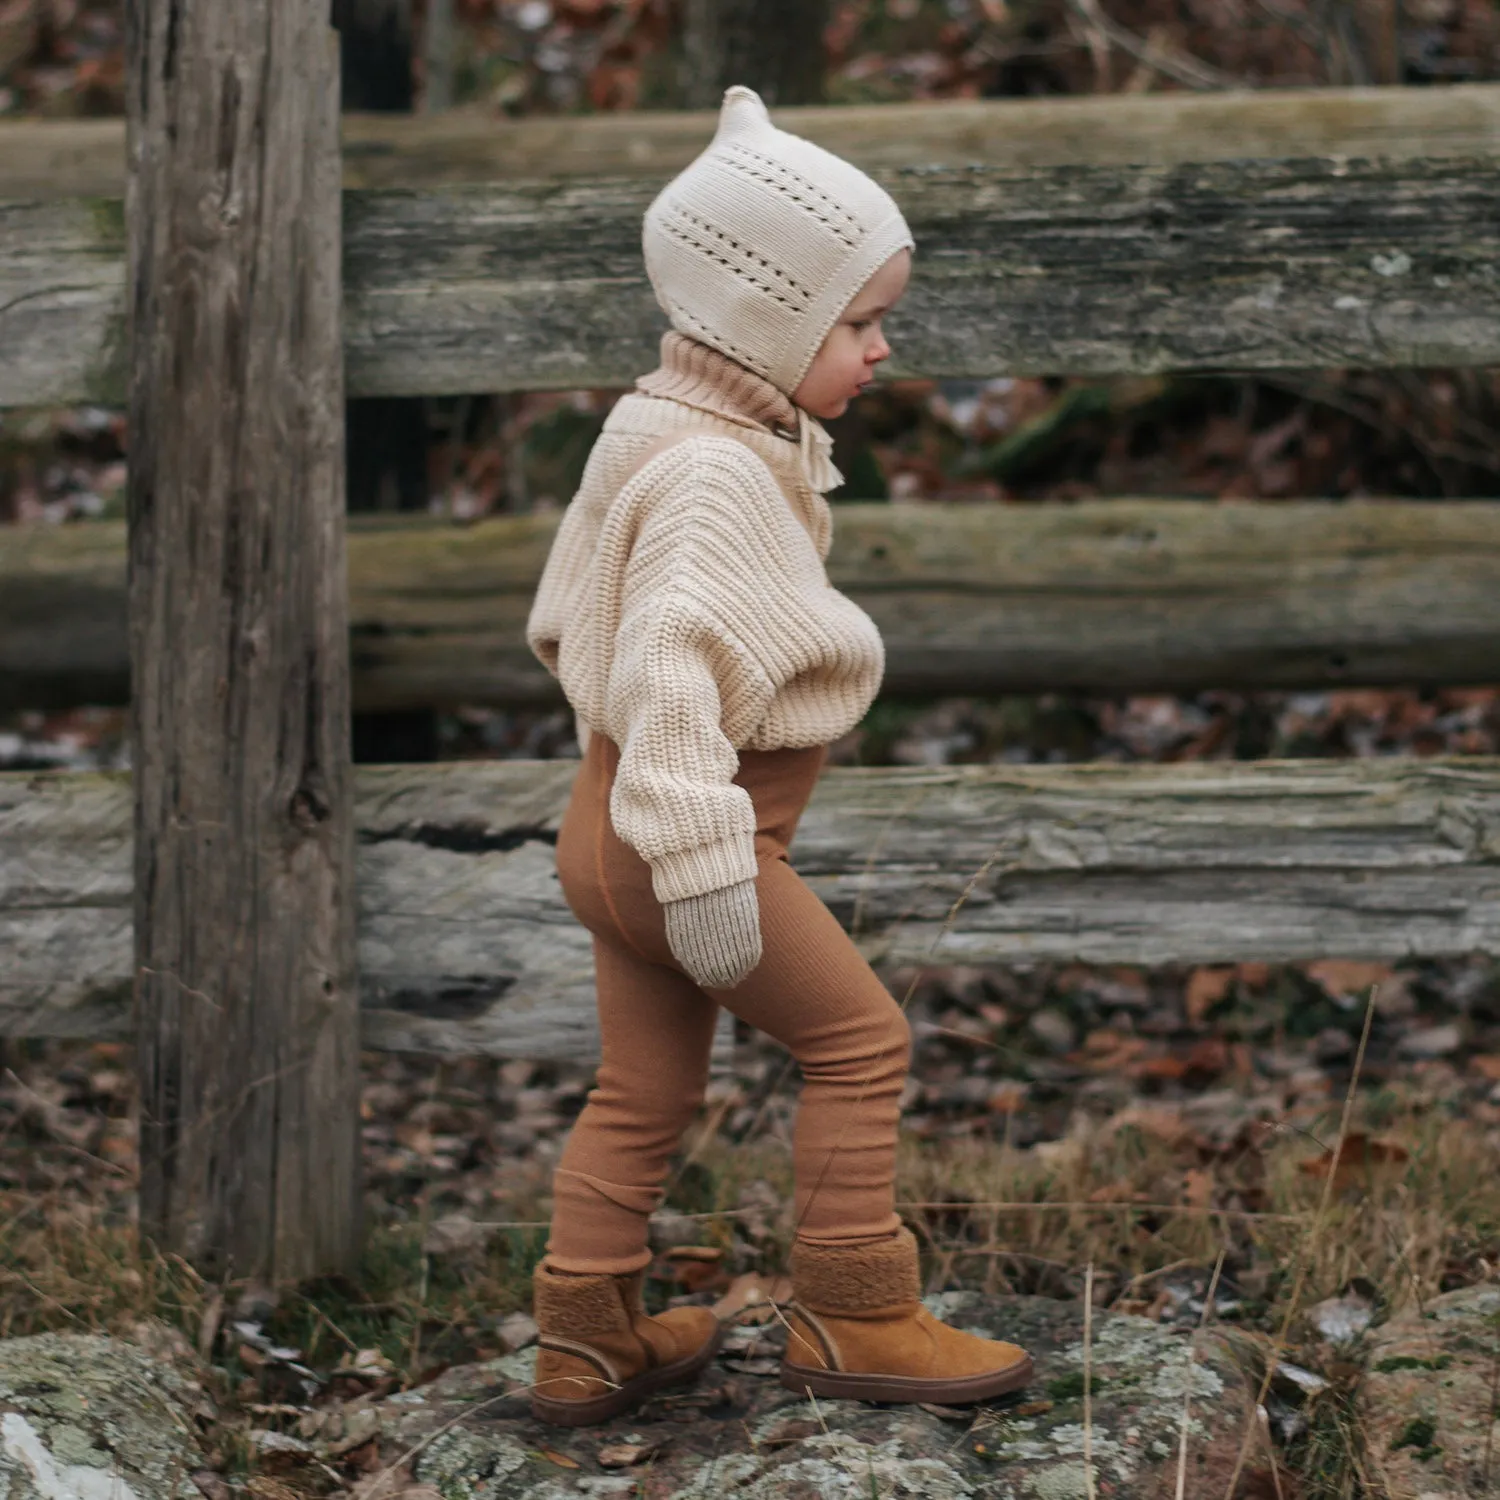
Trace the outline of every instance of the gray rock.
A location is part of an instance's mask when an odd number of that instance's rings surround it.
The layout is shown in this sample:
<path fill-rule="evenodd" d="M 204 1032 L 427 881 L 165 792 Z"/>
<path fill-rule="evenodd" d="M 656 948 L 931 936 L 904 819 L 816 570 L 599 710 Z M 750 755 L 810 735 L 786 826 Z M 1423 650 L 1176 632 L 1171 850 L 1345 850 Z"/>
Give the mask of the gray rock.
<path fill-rule="evenodd" d="M 1457 1050 L 1462 1044 L 1463 1038 L 1461 1029 L 1457 1024 L 1448 1023 L 1414 1030 L 1402 1036 L 1397 1043 L 1397 1050 L 1401 1055 L 1417 1059 L 1430 1059 L 1445 1056 Z"/>
<path fill-rule="evenodd" d="M 1030 1031 L 1047 1047 L 1057 1053 L 1063 1053 L 1072 1049 L 1076 1041 L 1076 1032 L 1072 1021 L 1061 1011 L 1055 1008 L 1047 1008 L 1037 1012 L 1030 1017 L 1028 1024 Z"/>
<path fill-rule="evenodd" d="M 928 1299 L 945 1322 L 1026 1345 L 1038 1363 L 1034 1385 L 1003 1405 L 954 1413 L 908 1405 L 879 1406 L 849 1401 L 807 1402 L 771 1378 L 729 1373 L 716 1364 L 692 1388 L 667 1394 L 614 1423 L 591 1429 L 553 1428 L 531 1420 L 525 1393 L 535 1350 L 447 1372 L 433 1383 L 385 1405 L 381 1450 L 388 1460 L 429 1439 L 413 1462 L 415 1479 L 452 1500 L 554 1500 L 648 1494 L 658 1500 L 709 1500 L 730 1493 L 739 1500 L 979 1500 L 1067 1500 L 1085 1496 L 1082 1305 L 1041 1298 L 987 1298 L 971 1293 L 946 1293 Z M 1189 1396 L 1187 1494 L 1223 1494 L 1251 1411 L 1251 1400 L 1230 1350 L 1212 1331 L 1202 1337 L 1196 1362 L 1188 1365 L 1188 1336 L 1144 1319 L 1099 1313 L 1091 1337 L 1089 1446 L 1100 1500 L 1168 1500 L 1175 1490 L 1185 1394 Z M 625 1443 L 651 1455 L 639 1468 L 609 1471 L 598 1461 L 602 1450 Z"/>
<path fill-rule="evenodd" d="M 1458 1500 L 1493 1495 L 1500 1487 L 1500 1424 L 1493 1406 L 1493 1382 L 1500 1341 L 1500 1285 L 1470 1287 L 1443 1296 L 1374 1330 L 1359 1402 L 1368 1459 L 1381 1492 L 1396 1500 Z"/>
<path fill-rule="evenodd" d="M 127 1342 L 102 1336 L 45 1334 L 0 1341 L 0 1494 L 11 1500 L 203 1500 L 190 1477 L 203 1463 L 192 1415 L 203 1398 L 198 1388 L 172 1365 Z"/>

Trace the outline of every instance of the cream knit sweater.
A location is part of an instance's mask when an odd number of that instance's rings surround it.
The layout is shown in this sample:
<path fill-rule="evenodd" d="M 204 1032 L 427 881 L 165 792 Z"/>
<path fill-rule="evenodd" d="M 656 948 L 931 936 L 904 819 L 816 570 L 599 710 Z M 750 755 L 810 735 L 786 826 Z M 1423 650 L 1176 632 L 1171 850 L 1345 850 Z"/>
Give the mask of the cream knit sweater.
<path fill-rule="evenodd" d="M 588 460 L 580 488 L 562 517 L 530 612 L 526 636 L 532 652 L 561 683 L 582 734 L 601 731 L 622 748 L 609 808 L 614 829 L 652 866 L 653 891 L 663 904 L 753 880 L 755 815 L 748 792 L 734 784 L 739 750 L 827 745 L 859 723 L 878 691 L 886 664 L 881 636 L 870 616 L 829 584 L 824 566 L 833 534 L 829 505 L 810 481 L 798 409 L 774 386 L 706 346 L 673 331 L 662 339 L 662 365 L 615 405 Z"/>

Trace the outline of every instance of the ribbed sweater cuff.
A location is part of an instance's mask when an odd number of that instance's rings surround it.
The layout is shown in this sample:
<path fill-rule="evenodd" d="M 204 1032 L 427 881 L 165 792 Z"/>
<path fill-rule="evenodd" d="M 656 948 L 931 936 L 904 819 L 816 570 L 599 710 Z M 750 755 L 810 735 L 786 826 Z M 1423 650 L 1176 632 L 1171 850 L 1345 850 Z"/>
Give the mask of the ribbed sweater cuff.
<path fill-rule="evenodd" d="M 654 895 L 662 902 L 685 899 L 754 878 L 757 872 L 753 835 L 745 835 L 668 854 L 651 861 Z"/>

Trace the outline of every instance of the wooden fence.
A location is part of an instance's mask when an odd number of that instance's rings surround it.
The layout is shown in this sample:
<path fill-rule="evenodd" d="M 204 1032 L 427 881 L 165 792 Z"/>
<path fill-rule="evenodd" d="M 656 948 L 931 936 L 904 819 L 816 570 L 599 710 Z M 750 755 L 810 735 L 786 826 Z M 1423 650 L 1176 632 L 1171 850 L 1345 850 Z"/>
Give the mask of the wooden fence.
<path fill-rule="evenodd" d="M 1068 960 L 1149 964 L 1500 952 L 1500 765 L 1492 760 L 1390 760 L 1377 761 L 829 769 L 798 829 L 795 865 L 873 960 L 920 964 Z M 355 773 L 356 881 L 362 1033 L 367 1045 L 439 1053 L 588 1059 L 596 1048 L 589 938 L 558 894 L 553 851 L 576 763 L 505 761 L 420 767 L 359 767 Z M 0 776 L 0 946 L 9 956 L 0 983 L 0 1034 L 128 1037 L 131 982 L 131 799 L 124 775 Z"/>
<path fill-rule="evenodd" d="M 887 647 L 884 693 L 912 697 L 964 693 L 1289 688 L 1408 683 L 1465 684 L 1495 679 L 1500 667 L 1500 504 L 1488 502 L 1287 502 L 1223 505 L 1124 499 L 1060 505 L 840 504 L 828 566 L 829 578 L 876 619 Z M 541 513 L 461 524 L 395 517 L 351 517 L 349 533 L 351 671 L 355 706 L 363 711 L 461 705 L 562 705 L 561 690 L 526 647 L 523 628 L 558 517 Z M 61 707 L 128 700 L 124 524 L 93 523 L 68 527 L 0 528 L 0 706 Z"/>
<path fill-rule="evenodd" d="M 1164 372 L 1500 364 L 1500 87 L 1464 87 L 784 111 L 783 121 L 871 168 L 906 208 L 921 250 L 909 299 L 891 325 L 899 375 Z M 1500 760 L 829 770 L 798 833 L 796 863 L 871 957 L 914 962 L 1068 960 L 1154 962 L 1500 952 Z M 857 505 L 840 508 L 829 576 L 876 617 L 890 648 L 887 690 L 909 693 L 1500 681 L 1500 504 L 1324 503 L 1206 506 L 1147 498 L 1056 507 Z M 624 384 L 651 363 L 661 325 L 639 262 L 639 218 L 657 183 L 707 140 L 707 116 L 506 125 L 458 115 L 444 120 L 347 120 L 344 128 L 342 332 L 349 394 L 422 394 Z M 363 767 L 354 775 L 353 873 L 362 1036 L 372 1046 L 586 1059 L 594 1049 L 589 948 L 555 884 L 553 845 L 574 765 L 511 762 L 422 768 Z M 0 126 L 0 405 L 121 400 L 127 388 L 125 218 L 119 126 L 83 121 L 71 126 Z M 132 989 L 133 829 L 142 827 L 128 777 L 14 774 L 0 777 L 0 1034 L 128 1036 Z M 521 629 L 556 519 L 538 515 L 463 526 L 377 522 L 349 529 L 353 695 L 361 707 L 560 701 L 525 647 Z M 0 532 L 0 703 L 122 702 L 130 687 L 121 527 Z M 310 840 L 329 815 L 313 728 L 338 716 L 312 689 L 299 781 L 279 809 Z M 306 1269 L 339 1257 L 295 1225 L 243 1249 L 242 1263 Z M 210 1243 L 269 1178 L 259 1166 L 214 1204 Z M 159 713 L 174 703 L 170 641 L 143 638 Z M 147 1136 L 158 1184 L 148 1218 L 165 1220 L 172 1140 Z M 136 398 L 165 370 L 192 397 L 190 374 L 136 352 Z M 307 452 L 332 496 L 327 435 L 309 418 Z M 316 618 L 342 640 L 342 602 L 321 594 Z M 241 700 L 261 727 L 275 718 L 263 684 Z M 259 587 L 256 556 L 241 546 L 234 564 Z M 177 1080 L 150 1075 L 169 1114 Z M 153 543 L 142 530 L 136 566 L 151 569 Z"/>
<path fill-rule="evenodd" d="M 893 339 L 907 375 L 1153 371 L 1500 363 L 1500 88 L 1472 86 L 798 111 L 782 118 L 880 174 L 907 210 L 923 253 Z M 1500 767 L 1476 762 L 828 772 L 799 839 L 799 862 L 842 916 L 861 890 L 868 950 L 913 959 L 927 953 L 938 913 L 977 868 L 997 860 L 934 957 L 1149 960 L 1457 952 L 1496 946 Z M 1500 676 L 1500 504 L 1205 505 L 1144 499 L 1047 508 L 857 505 L 841 507 L 829 576 L 874 615 L 889 643 L 888 691 L 908 693 L 1492 681 Z M 345 343 L 350 393 L 424 393 L 623 383 L 649 364 L 660 324 L 638 258 L 638 220 L 658 178 L 699 149 L 712 122 L 699 115 L 493 125 L 460 114 L 448 119 L 346 121 L 345 201 Z M 551 876 L 551 844 L 572 767 L 522 765 L 360 771 L 357 855 L 365 1033 L 371 1044 L 579 1057 L 592 1050 L 587 953 Z M 556 517 L 528 516 L 465 526 L 379 522 L 351 528 L 351 650 L 359 706 L 561 701 L 520 634 Z M 117 123 L 0 127 L 0 403 L 118 399 L 124 387 L 124 218 L 117 198 L 60 196 L 71 183 L 106 196 L 121 182 Z M 129 980 L 129 799 L 118 779 L 15 775 L 0 780 L 0 1027 L 13 1034 L 119 1034 Z M 128 689 L 121 527 L 0 532 L 0 702 L 122 701 Z M 476 181 L 547 164 L 545 179 Z"/>
<path fill-rule="evenodd" d="M 977 157 L 932 128 L 903 143 L 898 161 L 922 150 L 921 165 L 880 165 L 896 132 L 879 133 L 862 157 L 899 198 L 923 253 L 908 297 L 891 321 L 894 374 L 964 376 L 1491 364 L 1500 348 L 1500 280 L 1495 271 L 1500 202 L 1500 92 L 1474 84 L 1435 103 L 1427 90 L 1367 90 L 1278 116 L 1259 95 L 1169 103 L 1100 100 L 1075 160 L 1016 163 L 1000 147 L 1004 131 L 1036 132 L 1022 106 L 964 105 L 972 121 L 994 111 L 988 132 L 971 124 L 971 139 L 998 143 Z M 639 256 L 640 217 L 658 185 L 654 177 L 561 175 L 523 180 L 346 190 L 344 205 L 344 337 L 349 395 L 430 394 L 626 384 L 652 363 L 661 322 Z M 124 214 L 117 199 L 10 198 L 0 166 L 0 404 L 121 399 L 125 388 Z M 0 158 L 24 179 L 38 126 L 0 132 Z M 628 141 L 631 133 L 607 122 L 574 127 L 591 144 L 604 129 Z M 689 134 L 675 123 L 660 154 L 678 159 Z M 1322 127 L 1306 142 L 1295 127 L 1310 112 Z M 412 173 L 432 165 L 415 152 L 402 163 Z M 1246 140 L 1279 155 L 1247 157 Z"/>

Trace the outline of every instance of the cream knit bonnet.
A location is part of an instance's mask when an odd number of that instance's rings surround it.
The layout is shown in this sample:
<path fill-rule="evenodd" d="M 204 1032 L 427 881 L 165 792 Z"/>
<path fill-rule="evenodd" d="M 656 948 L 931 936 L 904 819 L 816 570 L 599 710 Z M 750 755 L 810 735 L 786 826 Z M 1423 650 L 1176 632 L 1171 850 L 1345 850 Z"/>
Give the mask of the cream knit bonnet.
<path fill-rule="evenodd" d="M 646 268 L 657 298 L 676 330 L 716 349 L 790 395 L 801 382 L 829 330 L 871 275 L 901 248 L 915 248 L 910 232 L 893 198 L 861 170 L 815 144 L 774 127 L 758 94 L 738 85 L 726 91 L 715 136 L 707 149 L 663 189 L 644 216 L 643 245 Z"/>

